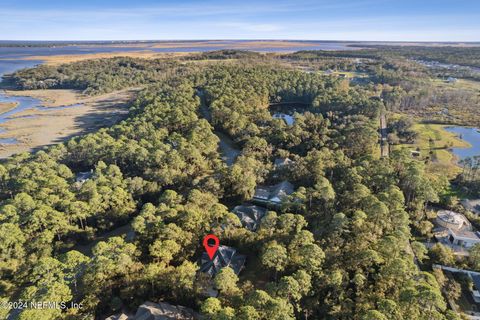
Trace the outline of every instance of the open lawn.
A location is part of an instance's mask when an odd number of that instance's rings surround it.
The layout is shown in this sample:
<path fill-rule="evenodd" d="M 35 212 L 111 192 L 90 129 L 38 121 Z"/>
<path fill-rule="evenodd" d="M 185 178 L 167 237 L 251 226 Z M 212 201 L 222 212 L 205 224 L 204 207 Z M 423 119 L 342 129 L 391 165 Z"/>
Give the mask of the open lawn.
<path fill-rule="evenodd" d="M 450 178 L 452 178 L 461 170 L 455 163 L 456 159 L 450 149 L 454 147 L 456 148 L 469 147 L 470 145 L 466 142 L 457 138 L 455 134 L 443 129 L 449 125 L 433 124 L 424 124 L 418 123 L 413 126 L 413 130 L 419 134 L 414 144 L 403 144 L 392 147 L 395 149 L 401 149 L 416 150 L 420 151 L 420 159 L 425 160 L 429 160 L 429 170 L 445 174 Z"/>
<path fill-rule="evenodd" d="M 342 74 L 343 74 L 348 78 L 364 78 L 369 77 L 369 74 L 365 72 L 344 71 L 343 71 L 333 71 L 330 75 L 338 76 Z M 322 74 L 326 74 L 326 71 L 321 71 Z"/>
<path fill-rule="evenodd" d="M 437 78 L 436 79 L 432 79 L 432 83 L 436 86 L 442 88 L 453 88 L 467 90 L 476 90 L 476 91 L 480 90 L 480 81 L 471 80 L 465 79 L 459 79 L 454 83 L 449 83 L 444 80 Z"/>

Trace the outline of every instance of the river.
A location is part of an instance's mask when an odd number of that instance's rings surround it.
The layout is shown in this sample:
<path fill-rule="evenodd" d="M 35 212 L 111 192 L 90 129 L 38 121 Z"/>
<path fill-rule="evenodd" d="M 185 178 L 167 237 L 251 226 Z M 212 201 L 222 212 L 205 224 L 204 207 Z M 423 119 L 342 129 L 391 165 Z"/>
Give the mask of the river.
<path fill-rule="evenodd" d="M 31 110 L 44 111 L 48 110 L 50 111 L 73 107 L 82 106 L 79 104 L 68 106 L 51 107 L 45 108 L 40 100 L 31 97 L 15 96 L 9 96 L 5 94 L 3 90 L 0 89 L 0 102 L 17 103 L 16 107 L 6 112 L 0 114 L 0 130 L 0 134 L 4 134 L 6 131 L 1 125 L 10 120 L 17 119 L 24 117 L 35 117 L 33 116 L 17 116 L 17 114 L 27 110 Z M 10 73 L 23 68 L 32 67 L 42 62 L 40 61 L 33 61 L 18 59 L 4 59 L 0 54 L 0 83 L 1 81 L 1 77 L 5 74 Z M 8 145 L 17 144 L 18 142 L 16 138 L 8 137 L 0 138 L 0 145 Z"/>
<path fill-rule="evenodd" d="M 480 133 L 478 128 L 465 127 L 457 126 L 445 127 L 445 130 L 449 132 L 455 133 L 461 139 L 469 143 L 472 147 L 462 148 L 452 148 L 452 152 L 460 159 L 464 159 L 468 157 L 480 156 Z"/>
<path fill-rule="evenodd" d="M 0 59 L 15 59 L 36 56 L 65 55 L 91 54 L 98 53 L 119 52 L 138 51 L 147 50 L 157 52 L 202 52 L 227 49 L 237 49 L 264 52 L 288 52 L 304 50 L 357 50 L 362 48 L 350 46 L 353 43 L 333 41 L 287 41 L 288 45 L 282 46 L 282 42 L 239 40 L 223 40 L 221 41 L 197 41 L 191 42 L 187 41 L 169 42 L 141 43 L 134 45 L 123 45 L 119 44 L 113 45 L 70 45 L 46 47 L 38 46 L 27 47 L 1 46 L 2 42 L 0 40 Z"/>

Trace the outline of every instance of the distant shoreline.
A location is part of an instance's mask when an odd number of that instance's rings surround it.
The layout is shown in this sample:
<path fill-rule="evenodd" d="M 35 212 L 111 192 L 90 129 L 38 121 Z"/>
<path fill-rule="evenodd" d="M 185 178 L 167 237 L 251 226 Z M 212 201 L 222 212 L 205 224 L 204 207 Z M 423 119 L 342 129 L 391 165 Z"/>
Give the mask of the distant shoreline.
<path fill-rule="evenodd" d="M 480 46 L 480 41 L 471 42 L 457 41 L 447 41 L 443 42 L 439 41 L 368 41 L 346 40 L 307 40 L 285 39 L 241 39 L 237 40 L 227 39 L 205 39 L 195 40 L 99 40 L 98 41 L 92 40 L 73 41 L 63 40 L 41 40 L 37 41 L 31 40 L 0 40 L 0 47 L 57 47 L 80 46 L 141 47 L 146 48 L 150 47 L 157 48 L 176 48 L 189 47 L 209 45 L 209 46 L 232 45 L 248 46 L 249 43 L 256 43 L 262 45 L 268 44 L 271 46 L 285 47 L 302 45 L 303 46 L 314 46 L 320 44 L 330 43 L 343 44 L 354 48 L 358 46 L 367 45 L 367 46 L 386 45 L 411 46 L 419 45 L 424 46 L 436 46 L 473 47 Z"/>

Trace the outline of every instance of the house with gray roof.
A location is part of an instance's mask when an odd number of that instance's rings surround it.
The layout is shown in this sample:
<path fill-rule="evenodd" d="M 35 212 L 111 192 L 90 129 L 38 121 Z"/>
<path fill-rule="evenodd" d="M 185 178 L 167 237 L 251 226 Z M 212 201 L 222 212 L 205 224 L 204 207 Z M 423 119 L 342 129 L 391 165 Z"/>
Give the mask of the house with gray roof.
<path fill-rule="evenodd" d="M 288 158 L 276 158 L 274 161 L 274 165 L 275 169 L 280 169 L 288 166 L 294 163 L 294 161 Z"/>
<path fill-rule="evenodd" d="M 199 319 L 199 315 L 194 312 L 193 310 L 182 306 L 178 306 L 172 305 L 168 303 L 163 302 L 155 303 L 147 301 L 139 307 L 133 319 L 134 320 L 188 320 Z"/>
<path fill-rule="evenodd" d="M 255 231 L 258 227 L 262 219 L 265 215 L 267 211 L 265 208 L 254 205 L 241 205 L 234 207 L 233 211 L 239 218 L 243 226 L 247 229 L 251 231 Z"/>
<path fill-rule="evenodd" d="M 135 315 L 128 315 L 124 313 L 108 317 L 106 320 L 190 320 L 201 319 L 201 315 L 189 308 L 174 305 L 164 302 L 155 303 L 148 301 L 140 306 L 136 311 Z"/>
<path fill-rule="evenodd" d="M 76 176 L 75 181 L 80 184 L 82 184 L 91 179 L 93 175 L 93 173 L 92 171 L 89 171 L 85 172 L 79 172 Z"/>
<path fill-rule="evenodd" d="M 446 81 L 448 83 L 455 83 L 459 80 L 457 78 L 453 77 L 448 77 Z"/>
<path fill-rule="evenodd" d="M 480 214 L 480 199 L 464 199 L 460 201 L 464 208 L 478 215 Z"/>
<path fill-rule="evenodd" d="M 280 205 L 282 201 L 288 196 L 294 192 L 294 187 L 289 181 L 284 181 L 272 186 L 257 186 L 252 200 L 262 204 Z"/>
<path fill-rule="evenodd" d="M 212 260 L 211 260 L 206 252 L 203 253 L 200 260 L 200 271 L 208 274 L 213 277 L 224 267 L 228 267 L 232 268 L 234 272 L 238 275 L 244 267 L 246 259 L 245 255 L 238 254 L 237 249 L 227 246 L 219 246 L 219 247 Z"/>
<path fill-rule="evenodd" d="M 473 285 L 472 290 L 471 288 L 472 296 L 473 300 L 477 303 L 480 303 L 480 274 L 475 274 L 469 273 L 470 278 L 472 279 Z"/>
<path fill-rule="evenodd" d="M 275 113 L 274 115 L 273 113 L 273 118 L 276 119 L 280 119 L 284 121 L 288 126 L 292 126 L 294 124 L 295 120 L 294 116 L 290 115 L 291 114 L 279 113 Z"/>

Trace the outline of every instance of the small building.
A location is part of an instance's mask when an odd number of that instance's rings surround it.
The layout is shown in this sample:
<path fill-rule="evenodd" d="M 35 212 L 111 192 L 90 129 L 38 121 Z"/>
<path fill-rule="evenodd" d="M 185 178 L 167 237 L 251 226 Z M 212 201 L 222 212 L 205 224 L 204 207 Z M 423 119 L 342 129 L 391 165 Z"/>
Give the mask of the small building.
<path fill-rule="evenodd" d="M 471 224 L 467 218 L 463 215 L 459 213 L 453 211 L 447 210 L 441 210 L 437 212 L 436 223 L 442 227 L 454 230 L 464 230 L 468 231 L 472 230 Z"/>
<path fill-rule="evenodd" d="M 446 81 L 448 83 L 455 83 L 459 80 L 457 78 L 453 77 L 448 77 Z"/>
<path fill-rule="evenodd" d="M 288 114 L 282 113 L 275 113 L 274 115 L 273 113 L 273 118 L 276 119 L 282 119 L 288 126 L 292 126 L 294 124 L 295 120 L 293 116 Z"/>
<path fill-rule="evenodd" d="M 274 161 L 274 166 L 277 170 L 278 169 L 284 168 L 294 163 L 294 161 L 288 158 L 276 158 Z"/>
<path fill-rule="evenodd" d="M 155 303 L 147 301 L 139 307 L 133 319 L 134 320 L 175 320 L 189 320 L 198 319 L 199 315 L 197 314 L 191 309 L 181 306 L 175 306 L 168 303 L 163 302 Z"/>
<path fill-rule="evenodd" d="M 434 223 L 438 226 L 434 230 L 434 235 L 437 240 L 443 244 L 448 246 L 453 249 L 455 253 L 459 255 L 468 256 L 469 254 L 467 249 L 480 242 L 480 233 L 473 230 L 472 226 L 468 219 L 462 214 L 448 210 L 441 210 L 437 212 L 437 217 Z"/>
<path fill-rule="evenodd" d="M 420 151 L 415 150 L 411 150 L 411 156 L 415 158 L 419 158 L 421 155 Z"/>
<path fill-rule="evenodd" d="M 279 205 L 286 197 L 294 192 L 294 187 L 291 183 L 287 181 L 282 182 L 272 186 L 259 186 L 255 189 L 255 193 L 252 200 L 264 204 Z"/>
<path fill-rule="evenodd" d="M 243 226 L 247 229 L 251 231 L 255 231 L 258 227 L 262 219 L 265 215 L 267 211 L 265 208 L 254 205 L 241 205 L 234 207 L 233 211 L 239 218 Z"/>
<path fill-rule="evenodd" d="M 228 267 L 232 268 L 235 274 L 239 274 L 243 268 L 246 260 L 246 256 L 244 255 L 238 254 L 236 249 L 231 247 L 225 246 L 219 246 L 219 247 L 212 260 L 211 260 L 205 251 L 202 255 L 200 261 L 201 266 L 199 271 L 206 273 L 213 277 L 224 267 Z"/>
<path fill-rule="evenodd" d="M 123 313 L 118 315 L 109 316 L 106 320 L 190 320 L 201 319 L 200 314 L 189 308 L 181 306 L 177 306 L 164 302 L 155 303 L 148 301 L 139 306 L 134 316 Z"/>
<path fill-rule="evenodd" d="M 480 233 L 477 231 L 461 230 L 463 229 L 459 230 L 448 229 L 448 235 L 450 242 L 454 245 L 456 245 L 467 248 L 470 248 L 476 244 L 480 244 Z"/>
<path fill-rule="evenodd" d="M 105 320 L 127 320 L 132 319 L 132 316 L 130 316 L 124 313 L 120 313 L 122 314 L 118 314 L 112 315 L 106 318 Z"/>
<path fill-rule="evenodd" d="M 77 183 L 82 184 L 91 179 L 93 175 L 93 173 L 92 171 L 89 171 L 85 172 L 80 172 L 77 174 L 75 179 Z"/>
<path fill-rule="evenodd" d="M 460 201 L 464 208 L 478 215 L 480 214 L 480 199 L 471 199 L 473 200 L 468 199 L 464 199 Z"/>
<path fill-rule="evenodd" d="M 473 285 L 471 291 L 473 300 L 477 303 L 480 303 L 480 276 L 479 274 L 475 274 L 469 273 L 469 275 L 473 283 Z"/>

